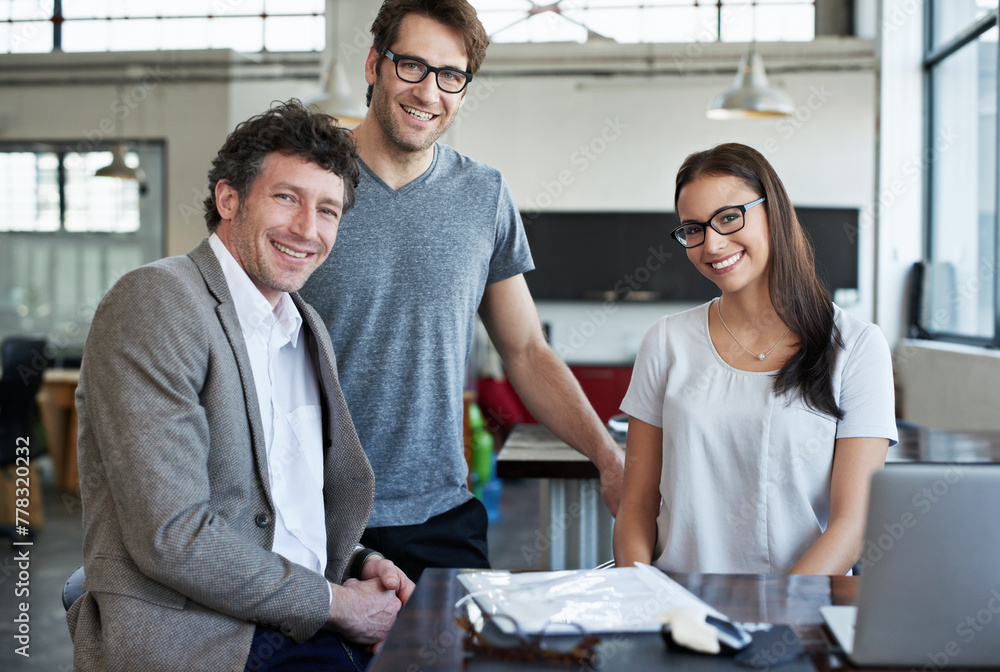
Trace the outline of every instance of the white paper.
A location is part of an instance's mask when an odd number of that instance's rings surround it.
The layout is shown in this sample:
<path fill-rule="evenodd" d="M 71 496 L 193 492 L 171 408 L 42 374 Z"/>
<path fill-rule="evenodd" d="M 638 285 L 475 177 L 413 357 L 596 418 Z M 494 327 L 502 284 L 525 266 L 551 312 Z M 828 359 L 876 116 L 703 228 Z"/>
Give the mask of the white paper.
<path fill-rule="evenodd" d="M 695 606 L 714 615 L 721 615 L 665 574 L 647 565 L 638 565 L 630 568 L 612 568 L 604 570 L 574 570 L 514 573 L 503 571 L 491 571 L 464 573 L 458 576 L 459 581 L 484 613 L 491 615 L 504 615 L 517 622 L 522 632 L 530 635 L 552 630 L 554 625 L 566 623 L 577 625 L 591 633 L 632 632 L 659 632 L 661 624 L 656 615 L 686 605 Z"/>

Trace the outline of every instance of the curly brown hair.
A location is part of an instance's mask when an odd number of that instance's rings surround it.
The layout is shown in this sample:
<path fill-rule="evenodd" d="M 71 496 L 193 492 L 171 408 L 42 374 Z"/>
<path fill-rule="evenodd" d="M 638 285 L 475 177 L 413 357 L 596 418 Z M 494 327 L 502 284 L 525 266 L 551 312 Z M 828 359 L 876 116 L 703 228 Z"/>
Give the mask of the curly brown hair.
<path fill-rule="evenodd" d="M 416 14 L 424 16 L 456 30 L 463 35 L 468 62 L 468 71 L 474 75 L 481 67 L 490 41 L 485 29 L 479 20 L 475 8 L 466 0 L 385 0 L 379 10 L 371 29 L 374 39 L 374 47 L 379 56 L 376 68 L 380 65 L 386 50 L 390 50 L 397 37 L 403 21 L 408 14 Z M 369 84 L 367 92 L 367 103 L 370 107 L 374 87 Z"/>
<path fill-rule="evenodd" d="M 241 209 L 263 167 L 264 159 L 273 152 L 300 157 L 342 177 L 344 184 L 344 213 L 353 207 L 360 173 L 356 144 L 348 130 L 339 127 L 334 117 L 308 109 L 297 98 L 284 102 L 275 101 L 270 109 L 239 124 L 229 135 L 213 161 L 213 167 L 208 173 L 209 195 L 204 202 L 206 222 L 209 232 L 214 232 L 221 220 L 215 201 L 215 190 L 218 182 L 224 180 L 237 191 Z"/>

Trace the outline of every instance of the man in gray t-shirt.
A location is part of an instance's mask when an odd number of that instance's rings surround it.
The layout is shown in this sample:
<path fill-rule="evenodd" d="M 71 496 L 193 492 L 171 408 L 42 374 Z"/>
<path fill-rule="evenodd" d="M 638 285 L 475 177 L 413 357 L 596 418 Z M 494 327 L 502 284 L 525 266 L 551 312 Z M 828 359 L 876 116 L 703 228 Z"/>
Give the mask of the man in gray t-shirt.
<path fill-rule="evenodd" d="M 620 500 L 623 458 L 567 368 L 545 343 L 537 314 L 522 274 L 534 268 L 521 221 L 507 184 L 498 171 L 436 142 L 451 124 L 464 101 L 467 84 L 482 62 L 489 39 L 467 0 L 385 0 L 371 29 L 375 39 L 364 68 L 369 87 L 369 113 L 354 133 L 362 161 L 355 208 L 343 219 L 332 254 L 300 291 L 326 321 L 336 351 L 344 391 L 360 440 L 375 473 L 375 505 L 362 543 L 385 554 L 415 581 L 427 566 L 488 567 L 485 509 L 467 491 L 462 433 L 462 388 L 477 310 L 504 363 L 509 377 L 532 414 L 560 437 L 592 459 L 601 471 L 602 497 L 614 514 Z"/>

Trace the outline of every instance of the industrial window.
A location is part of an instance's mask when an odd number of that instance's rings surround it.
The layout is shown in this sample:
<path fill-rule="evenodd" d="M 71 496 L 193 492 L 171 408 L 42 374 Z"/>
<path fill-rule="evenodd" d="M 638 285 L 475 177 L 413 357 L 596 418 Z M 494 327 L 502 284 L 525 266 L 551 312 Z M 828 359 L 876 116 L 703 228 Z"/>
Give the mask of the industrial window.
<path fill-rule="evenodd" d="M 96 171 L 112 162 L 111 148 L 64 143 L 0 144 L 0 338 L 13 334 L 45 334 L 59 350 L 73 350 L 82 347 L 94 310 L 103 295 L 121 274 L 164 255 L 163 191 L 164 151 L 163 143 L 145 141 L 134 146 L 124 160 L 139 170 L 139 180 L 95 176 Z"/>

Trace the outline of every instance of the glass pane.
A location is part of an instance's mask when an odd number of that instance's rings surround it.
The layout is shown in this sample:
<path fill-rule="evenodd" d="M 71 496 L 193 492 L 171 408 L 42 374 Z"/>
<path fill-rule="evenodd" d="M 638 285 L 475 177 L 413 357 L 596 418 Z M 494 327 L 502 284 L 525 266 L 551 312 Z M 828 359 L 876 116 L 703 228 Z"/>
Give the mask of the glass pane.
<path fill-rule="evenodd" d="M 526 18 L 526 12 L 520 11 L 493 11 L 485 12 L 481 11 L 478 15 L 488 35 L 493 36 L 503 29 L 508 27 L 518 21 Z M 499 40 L 502 41 L 513 41 L 511 40 Z"/>
<path fill-rule="evenodd" d="M 65 21 L 62 28 L 62 47 L 65 52 L 87 52 L 110 51 L 110 22 L 106 20 L 82 20 L 78 21 Z"/>
<path fill-rule="evenodd" d="M 930 270 L 922 325 L 930 331 L 952 333 L 976 337 L 993 338 L 996 273 L 996 228 L 997 92 L 997 46 L 995 34 L 966 46 L 939 64 L 932 72 L 932 124 L 929 145 L 913 170 L 931 169 Z"/>
<path fill-rule="evenodd" d="M 66 19 L 74 19 L 103 18 L 110 15 L 111 5 L 116 4 L 105 0 L 63 0 L 62 7 L 62 16 Z"/>
<path fill-rule="evenodd" d="M 564 18 L 552 12 L 545 12 L 534 16 L 502 30 L 491 38 L 498 42 L 585 42 L 587 38 L 587 29 Z"/>
<path fill-rule="evenodd" d="M 301 16 L 303 17 L 268 17 L 265 21 L 264 47 L 269 51 L 321 51 L 325 42 L 325 21 L 323 17 Z"/>
<path fill-rule="evenodd" d="M 6 51 L 10 53 L 43 53 L 52 51 L 53 39 L 53 24 L 44 13 L 37 12 L 30 14 L 21 21 L 16 21 L 6 24 L 8 28 L 4 37 L 3 43 Z"/>
<path fill-rule="evenodd" d="M 482 22 L 484 12 L 509 10 L 514 11 L 524 16 L 533 4 L 527 0 L 471 0 L 471 4 L 476 8 Z"/>
<path fill-rule="evenodd" d="M 161 48 L 162 38 L 160 27 L 161 22 L 154 19 L 124 19 L 110 21 L 109 32 L 109 47 L 111 51 L 147 51 Z"/>
<path fill-rule="evenodd" d="M 237 18 L 213 18 L 210 26 L 211 34 L 209 48 L 227 48 L 243 52 L 260 52 L 263 48 L 263 19 L 259 17 Z"/>
<path fill-rule="evenodd" d="M 943 45 L 956 37 L 971 26 L 990 11 L 998 9 L 998 0 L 934 0 L 932 7 L 932 44 L 933 48 Z M 902 9 L 896 9 L 886 20 L 887 25 L 897 25 L 908 19 L 906 12 Z M 920 9 L 919 2 L 913 11 L 917 13 Z"/>
<path fill-rule="evenodd" d="M 292 14 L 317 14 L 322 15 L 325 10 L 325 4 L 324 0 L 266 0 L 265 5 L 265 12 L 269 15 Z"/>
<path fill-rule="evenodd" d="M 65 229 L 70 232 L 100 231 L 105 232 L 133 232 L 139 230 L 139 185 L 138 181 L 106 177 L 94 177 L 95 171 L 111 162 L 112 156 L 111 152 L 91 152 L 86 154 L 70 153 L 65 156 L 66 180 L 66 202 Z M 134 167 L 138 165 L 137 155 L 130 151 L 126 156 L 126 163 Z"/>
<path fill-rule="evenodd" d="M 231 15 L 254 16 L 260 16 L 264 11 L 264 0 L 227 0 L 222 4 L 222 8 L 215 7 L 212 15 L 218 17 Z"/>
<path fill-rule="evenodd" d="M 718 37 L 718 14 L 715 7 L 696 7 L 652 8 L 644 10 L 642 22 L 642 33 L 644 42 L 670 42 L 675 43 L 716 41 Z"/>
<path fill-rule="evenodd" d="M 754 24 L 753 8 L 748 5 L 735 5 L 728 3 L 722 8 L 720 17 L 721 31 L 720 39 L 725 42 L 749 42 L 753 40 Z"/>
<path fill-rule="evenodd" d="M 169 2 L 162 2 L 158 15 L 168 17 L 188 17 L 205 16 L 212 12 L 213 5 L 218 3 L 205 2 L 204 0 L 172 0 Z M 220 6 L 226 7 L 222 2 Z"/>
<path fill-rule="evenodd" d="M 165 19 L 159 22 L 160 26 L 160 38 L 159 49 L 202 49 L 209 43 L 210 23 L 214 20 L 206 18 L 186 18 L 182 19 Z"/>
<path fill-rule="evenodd" d="M 755 40 L 764 42 L 785 41 L 812 41 L 815 36 L 815 7 L 804 6 L 761 6 L 756 9 L 757 18 Z"/>
<path fill-rule="evenodd" d="M 621 43 L 637 43 L 640 39 L 640 21 L 639 10 L 635 8 L 629 9 L 595 9 L 575 10 L 569 9 L 563 10 L 562 15 L 565 19 L 583 24 L 593 32 Z"/>
<path fill-rule="evenodd" d="M 53 6 L 51 1 L 39 0 L 9 0 L 9 6 L 10 18 L 16 20 L 26 20 L 46 23 L 51 27 L 52 8 Z"/>
<path fill-rule="evenodd" d="M 37 155 L 32 152 L 9 152 L 0 154 L 0 231 L 50 231 L 59 229 L 57 173 L 52 161 L 54 155 Z"/>
<path fill-rule="evenodd" d="M 130 17 L 154 17 L 161 14 L 161 3 L 148 0 L 120 0 L 122 10 L 124 15 Z"/>

